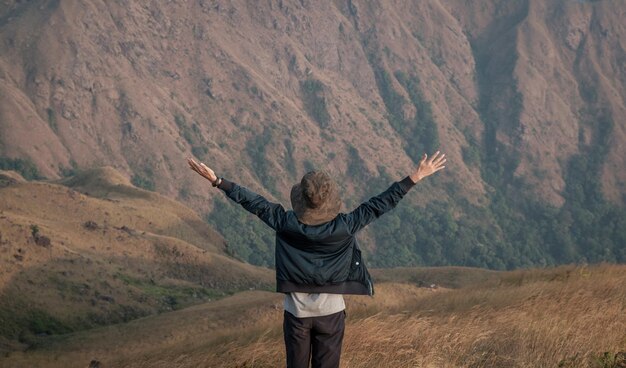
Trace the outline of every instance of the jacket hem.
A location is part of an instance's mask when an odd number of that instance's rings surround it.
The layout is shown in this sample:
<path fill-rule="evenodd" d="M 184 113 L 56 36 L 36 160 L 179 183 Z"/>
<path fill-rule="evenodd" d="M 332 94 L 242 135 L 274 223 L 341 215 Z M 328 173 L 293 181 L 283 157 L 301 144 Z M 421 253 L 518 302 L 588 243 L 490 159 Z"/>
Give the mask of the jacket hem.
<path fill-rule="evenodd" d="M 287 293 L 292 292 L 317 293 L 343 294 L 362 295 L 373 295 L 373 289 L 371 289 L 359 282 L 355 281 L 347 281 L 335 284 L 318 285 L 300 284 L 283 280 L 277 280 L 277 292 Z"/>

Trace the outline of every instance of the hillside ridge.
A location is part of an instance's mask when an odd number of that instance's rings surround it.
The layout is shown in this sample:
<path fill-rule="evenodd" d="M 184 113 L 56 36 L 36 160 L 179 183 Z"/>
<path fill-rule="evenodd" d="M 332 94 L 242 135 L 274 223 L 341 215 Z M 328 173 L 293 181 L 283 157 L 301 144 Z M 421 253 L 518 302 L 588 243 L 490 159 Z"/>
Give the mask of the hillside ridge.
<path fill-rule="evenodd" d="M 123 175 L 110 168 L 88 170 L 64 180 L 75 187 L 70 187 L 51 182 L 15 180 L 0 187 L 0 335 L 3 345 L 23 348 L 33 344 L 37 335 L 54 335 L 127 321 L 224 297 L 242 290 L 259 289 L 268 290 L 273 288 L 273 274 L 270 270 L 246 264 L 230 256 L 223 239 L 190 209 L 181 204 L 153 192 L 133 187 Z M 0 178 L 10 177 L 3 170 Z"/>

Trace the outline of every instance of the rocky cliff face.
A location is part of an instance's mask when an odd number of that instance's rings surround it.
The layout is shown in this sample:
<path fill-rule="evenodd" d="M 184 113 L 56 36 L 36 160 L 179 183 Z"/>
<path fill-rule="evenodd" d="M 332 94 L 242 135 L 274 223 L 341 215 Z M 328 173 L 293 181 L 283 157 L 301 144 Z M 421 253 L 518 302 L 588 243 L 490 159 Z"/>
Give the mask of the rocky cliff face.
<path fill-rule="evenodd" d="M 488 206 L 495 192 L 511 198 L 522 194 L 558 208 L 569 201 L 568 180 L 582 158 L 588 158 L 581 167 L 597 179 L 601 195 L 620 207 L 625 203 L 626 109 L 624 5 L 619 1 L 504 1 L 473 2 L 460 0 L 416 1 L 214 1 L 155 2 L 89 1 L 4 1 L 0 8 L 0 153 L 5 163 L 17 158 L 32 160 L 42 175 L 54 179 L 73 169 L 110 164 L 128 175 L 134 183 L 182 200 L 203 212 L 210 208 L 206 184 L 192 175 L 183 159 L 190 154 L 212 165 L 217 171 L 285 203 L 290 186 L 310 167 L 324 167 L 343 184 L 349 206 L 368 192 L 371 181 L 389 181 L 406 175 L 422 152 L 440 148 L 450 157 L 447 170 L 424 187 L 432 197 L 416 196 L 409 201 L 425 203 L 436 197 L 453 204 L 463 199 L 472 206 Z"/>

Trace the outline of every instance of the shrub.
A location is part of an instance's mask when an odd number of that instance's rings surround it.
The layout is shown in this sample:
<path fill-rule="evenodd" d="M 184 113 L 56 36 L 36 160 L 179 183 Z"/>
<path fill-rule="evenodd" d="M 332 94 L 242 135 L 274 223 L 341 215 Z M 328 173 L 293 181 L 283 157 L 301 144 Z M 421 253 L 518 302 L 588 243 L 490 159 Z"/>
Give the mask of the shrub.
<path fill-rule="evenodd" d="M 131 179 L 131 183 L 135 186 L 146 190 L 153 191 L 155 190 L 155 183 L 153 177 L 153 173 L 151 169 L 146 169 L 144 174 L 138 173 L 134 174 Z"/>
<path fill-rule="evenodd" d="M 274 267 L 274 244 L 275 240 L 274 233 L 271 229 L 255 216 L 247 212 L 238 205 L 231 202 L 217 199 L 212 212 L 206 215 L 206 220 L 216 228 L 224 237 L 227 241 L 229 253 L 237 258 L 256 265 L 270 267 Z"/>
<path fill-rule="evenodd" d="M 44 177 L 39 174 L 37 167 L 30 158 L 16 158 L 0 157 L 0 170 L 13 170 L 21 174 L 25 179 L 30 180 L 34 180 L 43 179 Z"/>
<path fill-rule="evenodd" d="M 47 108 L 46 110 L 48 123 L 51 129 L 56 133 L 58 132 L 58 128 L 56 116 L 55 111 L 51 108 Z"/>
<path fill-rule="evenodd" d="M 328 127 L 330 120 L 330 115 L 328 112 L 326 104 L 326 99 L 324 95 L 324 86 L 320 81 L 313 79 L 309 79 L 300 83 L 300 86 L 304 107 L 309 116 L 317 122 L 322 129 Z"/>
<path fill-rule="evenodd" d="M 266 150 L 273 138 L 273 134 L 271 128 L 265 127 L 262 134 L 255 136 L 247 141 L 246 150 L 252 161 L 255 173 L 266 189 L 273 193 L 276 193 L 276 180 L 272 166 L 267 158 Z"/>

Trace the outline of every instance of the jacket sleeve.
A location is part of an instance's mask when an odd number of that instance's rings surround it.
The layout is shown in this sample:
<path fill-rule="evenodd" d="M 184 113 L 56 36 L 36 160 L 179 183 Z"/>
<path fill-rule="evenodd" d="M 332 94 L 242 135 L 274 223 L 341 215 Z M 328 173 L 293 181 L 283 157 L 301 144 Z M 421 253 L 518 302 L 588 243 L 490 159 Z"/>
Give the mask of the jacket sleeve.
<path fill-rule="evenodd" d="M 240 205 L 249 212 L 259 217 L 264 222 L 274 230 L 278 231 L 282 228 L 286 216 L 286 212 L 282 205 L 270 202 L 262 196 L 246 188 L 229 181 L 223 179 L 221 184 L 219 185 L 219 189 L 222 189 L 229 198 Z"/>
<path fill-rule="evenodd" d="M 371 198 L 357 207 L 357 208 L 345 216 L 346 223 L 351 234 L 353 234 L 360 230 L 379 217 L 394 208 L 409 190 L 415 185 L 408 176 L 401 181 L 393 183 L 389 188 L 382 193 Z"/>

